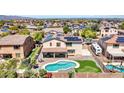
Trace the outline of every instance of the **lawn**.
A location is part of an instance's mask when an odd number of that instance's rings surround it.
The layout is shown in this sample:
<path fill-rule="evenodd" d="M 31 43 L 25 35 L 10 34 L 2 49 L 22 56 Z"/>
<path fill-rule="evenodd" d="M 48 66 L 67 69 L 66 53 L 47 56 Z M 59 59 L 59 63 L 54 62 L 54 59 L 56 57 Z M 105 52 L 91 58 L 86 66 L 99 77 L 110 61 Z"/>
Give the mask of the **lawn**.
<path fill-rule="evenodd" d="M 90 60 L 76 60 L 80 65 L 80 67 L 79 68 L 75 68 L 75 71 L 78 72 L 85 72 L 94 73 L 98 73 L 102 72 L 100 68 L 98 67 L 94 61 Z"/>

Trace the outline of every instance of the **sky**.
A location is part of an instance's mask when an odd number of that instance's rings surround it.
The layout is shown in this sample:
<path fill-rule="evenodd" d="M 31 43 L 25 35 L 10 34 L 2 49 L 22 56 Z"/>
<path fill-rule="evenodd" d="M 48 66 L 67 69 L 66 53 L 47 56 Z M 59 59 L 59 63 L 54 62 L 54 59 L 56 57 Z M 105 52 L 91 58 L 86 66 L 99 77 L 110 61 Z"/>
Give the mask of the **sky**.
<path fill-rule="evenodd" d="M 124 0 L 0 0 L 0 15 L 35 15 L 33 16 L 38 15 L 124 15 L 124 10 L 123 8 L 124 4 Z"/>
<path fill-rule="evenodd" d="M 124 18 L 124 15 L 20 15 L 24 17 L 38 18 Z"/>

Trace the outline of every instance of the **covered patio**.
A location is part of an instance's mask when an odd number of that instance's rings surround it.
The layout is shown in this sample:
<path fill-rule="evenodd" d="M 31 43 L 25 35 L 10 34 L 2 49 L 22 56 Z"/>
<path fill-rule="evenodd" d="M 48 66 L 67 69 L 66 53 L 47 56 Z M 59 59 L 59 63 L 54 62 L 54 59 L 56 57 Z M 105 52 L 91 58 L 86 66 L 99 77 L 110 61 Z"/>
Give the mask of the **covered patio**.
<path fill-rule="evenodd" d="M 107 57 L 113 62 L 120 62 L 124 61 L 124 52 L 123 51 L 119 49 L 115 50 L 116 49 L 110 49 L 112 50 L 108 50 L 107 53 Z"/>
<path fill-rule="evenodd" d="M 65 48 L 43 48 L 42 50 L 43 58 L 67 58 L 67 49 Z"/>

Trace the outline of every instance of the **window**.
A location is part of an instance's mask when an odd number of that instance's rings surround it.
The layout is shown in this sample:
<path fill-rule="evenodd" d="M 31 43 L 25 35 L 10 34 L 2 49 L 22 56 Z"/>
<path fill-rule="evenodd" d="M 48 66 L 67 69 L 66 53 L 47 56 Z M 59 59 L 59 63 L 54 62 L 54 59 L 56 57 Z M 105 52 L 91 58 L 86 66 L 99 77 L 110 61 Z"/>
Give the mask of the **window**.
<path fill-rule="evenodd" d="M 72 43 L 66 43 L 66 46 L 72 46 Z"/>
<path fill-rule="evenodd" d="M 109 30 L 105 30 L 105 32 L 109 32 Z"/>
<path fill-rule="evenodd" d="M 56 46 L 59 47 L 61 46 L 61 43 L 57 42 L 59 43 L 56 43 Z"/>
<path fill-rule="evenodd" d="M 113 44 L 113 48 L 119 48 L 119 44 Z"/>
<path fill-rule="evenodd" d="M 107 36 L 107 34 L 104 35 Z"/>
<path fill-rule="evenodd" d="M 68 49 L 68 53 L 75 53 L 75 50 L 74 49 L 70 49 L 69 51 Z"/>
<path fill-rule="evenodd" d="M 19 49 L 20 47 L 20 45 L 14 45 L 14 47 L 13 45 L 14 49 Z"/>
<path fill-rule="evenodd" d="M 20 53 L 16 53 L 16 57 L 19 58 L 20 57 Z"/>
<path fill-rule="evenodd" d="M 50 41 L 50 46 L 52 46 L 52 43 Z"/>

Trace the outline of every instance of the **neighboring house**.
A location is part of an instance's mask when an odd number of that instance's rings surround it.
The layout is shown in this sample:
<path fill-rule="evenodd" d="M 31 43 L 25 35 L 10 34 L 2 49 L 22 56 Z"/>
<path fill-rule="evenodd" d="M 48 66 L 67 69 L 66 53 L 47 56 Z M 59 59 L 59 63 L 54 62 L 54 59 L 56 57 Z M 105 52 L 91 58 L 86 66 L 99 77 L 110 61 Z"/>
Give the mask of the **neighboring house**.
<path fill-rule="evenodd" d="M 109 59 L 113 61 L 117 61 L 124 60 L 124 36 L 112 35 L 114 36 L 109 37 L 105 37 L 100 39 L 99 42 L 99 43 L 103 49 L 103 54 Z"/>
<path fill-rule="evenodd" d="M 8 31 L 9 27 L 10 26 L 3 26 L 1 29 L 2 32 L 8 32 L 9 30 Z"/>
<path fill-rule="evenodd" d="M 58 36 L 48 36 L 50 37 L 46 37 L 43 41 L 43 46 L 42 50 L 43 58 L 67 58 L 69 56 L 82 55 L 82 39 L 79 37 L 74 37 L 70 36 L 68 37 L 60 36 L 62 37 Z"/>
<path fill-rule="evenodd" d="M 113 35 L 117 35 L 118 34 L 118 30 L 115 28 L 111 28 L 107 27 L 105 28 L 101 28 L 100 31 L 100 37 L 110 36 Z"/>
<path fill-rule="evenodd" d="M 37 31 L 38 29 L 38 27 L 33 25 L 27 25 L 27 27 L 26 28 L 31 31 Z"/>
<path fill-rule="evenodd" d="M 51 33 L 51 31 L 54 31 L 63 33 L 63 28 L 61 27 L 57 27 L 59 28 L 44 28 L 43 30 L 47 35 L 47 33 Z"/>
<path fill-rule="evenodd" d="M 124 35 L 124 30 L 119 29 L 118 31 L 118 35 Z"/>
<path fill-rule="evenodd" d="M 21 58 L 22 59 L 27 57 L 34 47 L 34 42 L 32 37 L 23 35 L 11 35 L 4 37 L 0 39 L 0 57 L 5 58 Z"/>

